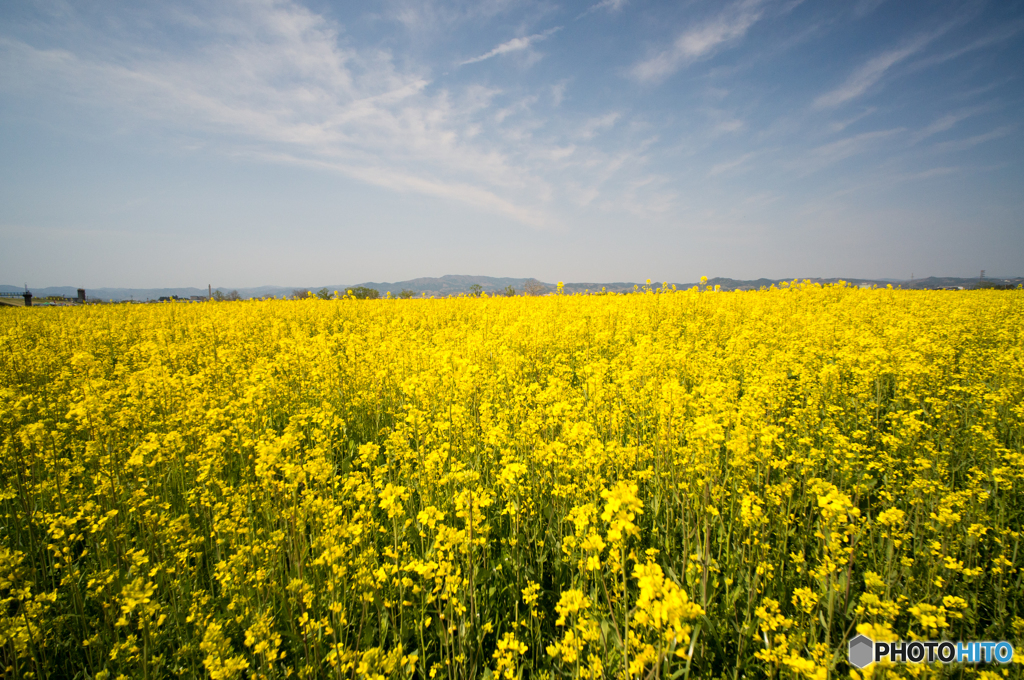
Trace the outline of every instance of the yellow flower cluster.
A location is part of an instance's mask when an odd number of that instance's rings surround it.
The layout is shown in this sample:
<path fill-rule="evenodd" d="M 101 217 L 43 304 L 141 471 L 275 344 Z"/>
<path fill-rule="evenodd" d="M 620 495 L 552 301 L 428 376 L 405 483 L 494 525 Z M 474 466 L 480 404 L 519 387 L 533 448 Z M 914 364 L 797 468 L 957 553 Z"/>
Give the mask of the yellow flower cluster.
<path fill-rule="evenodd" d="M 632 294 L 503 298 L 260 301 L 180 305 L 26 309 L 0 316 L 0 663 L 4 677 L 421 678 L 827 678 L 847 675 L 845 644 L 857 631 L 881 639 L 1009 639 L 1024 650 L 1024 545 L 1024 291 L 917 292 L 794 283 L 756 292 L 722 293 L 704 283 L 689 291 L 648 284 Z M 888 666 L 885 677 L 919 676 L 921 667 Z"/>

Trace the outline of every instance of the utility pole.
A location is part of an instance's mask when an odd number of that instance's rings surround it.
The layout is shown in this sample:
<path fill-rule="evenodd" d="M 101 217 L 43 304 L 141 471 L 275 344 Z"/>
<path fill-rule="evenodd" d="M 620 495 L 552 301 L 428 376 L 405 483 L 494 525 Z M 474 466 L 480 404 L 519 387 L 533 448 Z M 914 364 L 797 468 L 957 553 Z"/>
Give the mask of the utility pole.
<path fill-rule="evenodd" d="M 208 301 L 212 301 L 212 288 L 211 284 L 208 284 Z"/>

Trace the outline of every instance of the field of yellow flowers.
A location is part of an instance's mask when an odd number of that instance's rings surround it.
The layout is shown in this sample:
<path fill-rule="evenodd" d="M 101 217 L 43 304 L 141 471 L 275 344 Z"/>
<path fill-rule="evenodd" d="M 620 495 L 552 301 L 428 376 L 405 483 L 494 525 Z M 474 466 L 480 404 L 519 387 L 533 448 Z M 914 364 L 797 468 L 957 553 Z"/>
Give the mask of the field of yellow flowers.
<path fill-rule="evenodd" d="M 757 292 L 650 289 L 631 295 L 355 301 L 350 299 L 23 309 L 0 316 L 0 660 L 5 677 L 420 678 L 860 678 L 846 663 L 846 642 L 859 631 L 877 639 L 1011 640 L 1024 655 L 1024 291 L 921 292 L 794 284 Z M 918 665 L 866 671 L 865 675 L 903 677 L 933 672 Z M 1004 677 L 999 667 L 953 667 L 954 675 Z"/>

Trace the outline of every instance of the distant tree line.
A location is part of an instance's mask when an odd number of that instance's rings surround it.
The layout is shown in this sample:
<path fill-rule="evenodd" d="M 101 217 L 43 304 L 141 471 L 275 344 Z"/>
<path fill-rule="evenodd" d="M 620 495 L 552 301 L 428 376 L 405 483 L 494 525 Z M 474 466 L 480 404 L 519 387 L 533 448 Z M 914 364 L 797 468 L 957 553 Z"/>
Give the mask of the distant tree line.
<path fill-rule="evenodd" d="M 237 301 L 242 299 L 238 291 L 236 290 L 232 290 L 226 294 L 218 289 L 213 291 L 212 298 L 215 301 Z"/>
<path fill-rule="evenodd" d="M 376 289 L 364 286 L 357 286 L 352 288 L 345 289 L 344 294 L 337 291 L 331 291 L 327 288 L 322 288 L 315 292 L 310 290 L 302 289 L 294 289 L 289 297 L 297 300 L 312 297 L 325 300 L 337 298 L 351 297 L 357 299 L 366 300 L 381 299 L 381 293 Z M 546 285 L 535 279 L 529 279 L 524 284 L 522 294 L 526 296 L 537 296 L 545 294 L 549 289 Z M 513 285 L 508 285 L 503 289 L 493 292 L 492 295 L 510 297 L 514 297 L 520 294 Z M 466 293 L 472 297 L 481 297 L 485 292 L 483 286 L 479 284 L 472 284 Z M 417 292 L 409 289 L 402 289 L 396 296 L 401 299 L 410 299 L 416 297 Z M 215 290 L 214 295 L 215 300 L 239 299 L 236 290 L 226 296 Z"/>
<path fill-rule="evenodd" d="M 346 291 L 353 297 L 357 299 L 376 299 L 380 298 L 380 292 L 375 289 L 361 286 L 357 286 Z"/>

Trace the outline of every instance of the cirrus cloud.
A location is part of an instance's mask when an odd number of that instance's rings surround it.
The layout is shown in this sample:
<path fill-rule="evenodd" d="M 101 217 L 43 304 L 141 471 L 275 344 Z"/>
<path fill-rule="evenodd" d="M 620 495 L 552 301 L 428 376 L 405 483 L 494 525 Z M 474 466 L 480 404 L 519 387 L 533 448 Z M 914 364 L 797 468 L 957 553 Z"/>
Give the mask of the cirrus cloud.
<path fill-rule="evenodd" d="M 764 14 L 763 0 L 745 0 L 732 5 L 714 17 L 681 33 L 671 46 L 648 59 L 637 64 L 631 70 L 631 75 L 637 80 L 643 82 L 658 82 L 671 75 L 686 65 L 709 55 L 720 46 L 741 39 L 752 26 L 760 20 Z"/>
<path fill-rule="evenodd" d="M 555 27 L 541 33 L 519 38 L 515 38 L 503 43 L 486 53 L 460 62 L 460 66 L 476 63 L 489 59 L 496 56 L 527 49 L 532 45 L 549 37 L 562 28 L 560 27 Z"/>

